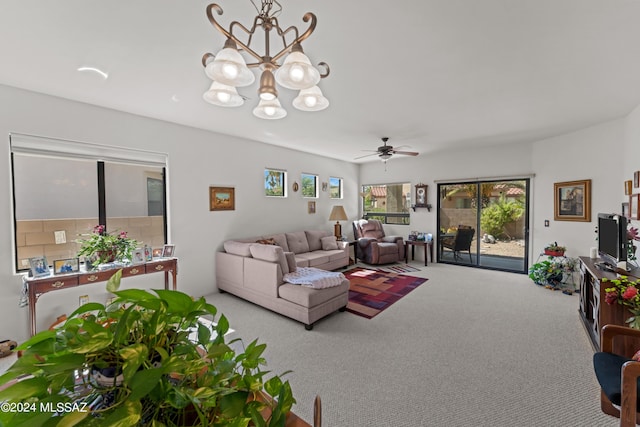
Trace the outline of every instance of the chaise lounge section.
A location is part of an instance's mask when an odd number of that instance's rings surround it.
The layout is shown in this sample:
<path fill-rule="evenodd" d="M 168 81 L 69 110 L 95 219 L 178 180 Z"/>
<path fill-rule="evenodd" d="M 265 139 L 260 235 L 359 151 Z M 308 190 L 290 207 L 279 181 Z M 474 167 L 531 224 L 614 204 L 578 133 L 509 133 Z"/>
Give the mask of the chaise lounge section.
<path fill-rule="evenodd" d="M 285 274 L 296 271 L 300 267 L 312 267 L 324 270 L 332 270 L 347 266 L 349 262 L 348 245 L 344 242 L 337 242 L 330 232 L 309 230 L 227 241 L 224 244 L 224 252 L 216 252 L 216 284 L 219 291 L 227 292 L 275 312 L 303 323 L 308 330 L 312 329 L 314 323 L 329 314 L 345 308 L 348 302 L 349 281 L 345 279 L 337 286 L 320 289 L 287 283 L 283 279 Z"/>

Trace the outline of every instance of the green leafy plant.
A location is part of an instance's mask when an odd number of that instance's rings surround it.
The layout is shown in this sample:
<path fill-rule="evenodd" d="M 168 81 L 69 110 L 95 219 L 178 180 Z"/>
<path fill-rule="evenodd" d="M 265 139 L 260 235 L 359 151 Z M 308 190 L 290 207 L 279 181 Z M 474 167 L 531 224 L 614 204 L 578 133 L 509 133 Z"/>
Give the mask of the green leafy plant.
<path fill-rule="evenodd" d="M 505 226 L 521 218 L 524 213 L 524 205 L 519 201 L 508 199 L 502 194 L 497 202 L 490 204 L 482 210 L 481 219 L 481 226 L 483 231 L 496 237 L 503 235 L 510 237 L 506 231 Z"/>
<path fill-rule="evenodd" d="M 138 242 L 134 239 L 128 237 L 126 232 L 122 231 L 111 234 L 107 232 L 104 225 L 96 225 L 91 234 L 81 235 L 85 237 L 76 241 L 81 244 L 81 248 L 77 255 L 79 257 L 83 256 L 89 258 L 93 264 L 99 264 L 114 260 L 119 261 L 131 260 L 132 252 L 136 249 Z"/>
<path fill-rule="evenodd" d="M 266 345 L 252 341 L 242 353 L 236 353 L 224 337 L 230 327 L 225 315 L 220 315 L 214 328 L 202 320 L 203 316 L 214 317 L 217 309 L 202 298 L 195 300 L 182 292 L 165 290 L 118 290 L 121 274 L 120 270 L 107 282 L 107 289 L 116 295 L 116 300 L 108 306 L 93 302 L 80 306 L 58 329 L 40 332 L 18 347 L 23 354 L 0 379 L 0 384 L 17 381 L 0 393 L 0 400 L 34 406 L 35 411 L 0 412 L 0 425 L 125 426 L 248 426 L 284 426 L 286 416 L 295 402 L 289 383 L 276 376 L 267 379 L 268 371 L 262 370 Z M 41 411 L 47 405 L 67 404 L 53 417 L 51 411 Z M 105 369 L 114 373 L 105 381 Z"/>
<path fill-rule="evenodd" d="M 566 247 L 558 245 L 557 242 L 553 242 L 546 245 L 544 249 L 545 251 L 560 252 L 564 252 L 566 251 Z"/>
<path fill-rule="evenodd" d="M 574 258 L 553 258 L 549 257 L 549 259 L 538 262 L 532 265 L 529 270 L 529 276 L 536 284 L 555 289 L 561 288 L 564 282 L 564 274 L 572 274 L 576 269 L 578 264 L 578 260 Z"/>
<path fill-rule="evenodd" d="M 626 276 L 620 276 L 615 279 L 602 278 L 601 286 L 605 286 L 605 302 L 610 305 L 614 304 L 618 304 L 626 306 L 632 315 L 626 321 L 631 328 L 640 329 L 640 296 L 638 292 L 640 288 L 640 279 L 636 280 L 631 280 Z"/>

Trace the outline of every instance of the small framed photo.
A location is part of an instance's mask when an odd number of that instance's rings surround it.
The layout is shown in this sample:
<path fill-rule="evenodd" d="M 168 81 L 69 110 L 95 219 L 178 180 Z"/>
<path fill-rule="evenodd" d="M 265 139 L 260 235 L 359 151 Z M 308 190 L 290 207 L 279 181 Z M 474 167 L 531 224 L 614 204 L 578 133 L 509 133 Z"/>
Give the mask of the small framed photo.
<path fill-rule="evenodd" d="M 163 252 L 163 248 L 156 248 L 152 250 L 152 257 L 154 258 L 158 258 L 162 257 Z"/>
<path fill-rule="evenodd" d="M 634 177 L 633 184 L 634 188 L 640 188 L 640 171 L 636 171 L 635 173 L 634 171 Z"/>
<path fill-rule="evenodd" d="M 314 201 L 308 201 L 308 213 L 311 214 L 315 214 L 316 212 L 316 202 Z"/>
<path fill-rule="evenodd" d="M 54 274 L 67 274 L 77 272 L 79 271 L 79 258 L 71 258 L 67 259 L 53 260 L 53 266 Z"/>
<path fill-rule="evenodd" d="M 142 248 L 136 248 L 132 253 L 132 261 L 131 259 L 132 264 L 140 264 L 145 262 L 146 261 L 145 250 Z"/>
<path fill-rule="evenodd" d="M 627 180 L 626 182 L 625 180 L 625 195 L 631 195 L 632 193 L 632 182 L 631 180 Z"/>
<path fill-rule="evenodd" d="M 630 219 L 636 220 L 640 220 L 640 194 L 634 194 L 629 197 L 630 213 Z"/>
<path fill-rule="evenodd" d="M 34 257 L 29 259 L 30 268 L 30 272 L 32 277 L 39 277 L 46 276 L 50 275 L 50 273 L 46 257 L 42 256 L 43 257 Z"/>
<path fill-rule="evenodd" d="M 148 261 L 152 261 L 153 256 L 152 253 L 152 248 L 148 246 L 145 246 L 144 249 L 145 260 L 148 262 Z"/>
<path fill-rule="evenodd" d="M 231 187 L 216 187 L 212 186 L 209 188 L 210 204 L 210 211 L 225 210 L 235 210 L 235 188 Z"/>
<path fill-rule="evenodd" d="M 162 257 L 173 257 L 173 255 L 175 252 L 175 245 L 171 245 L 167 244 L 163 246 L 162 255 Z"/>

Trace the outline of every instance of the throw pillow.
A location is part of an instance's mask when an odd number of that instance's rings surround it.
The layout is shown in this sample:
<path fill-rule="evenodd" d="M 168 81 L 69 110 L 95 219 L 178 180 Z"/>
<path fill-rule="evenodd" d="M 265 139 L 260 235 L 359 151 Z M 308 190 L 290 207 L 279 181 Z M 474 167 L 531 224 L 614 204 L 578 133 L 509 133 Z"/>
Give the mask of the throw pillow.
<path fill-rule="evenodd" d="M 322 249 L 326 251 L 329 250 L 337 250 L 338 248 L 337 242 L 335 236 L 327 236 L 322 238 L 321 239 Z"/>
<path fill-rule="evenodd" d="M 285 257 L 288 265 L 289 270 L 289 274 L 297 271 L 297 266 L 295 258 L 295 254 L 292 252 L 284 252 Z"/>

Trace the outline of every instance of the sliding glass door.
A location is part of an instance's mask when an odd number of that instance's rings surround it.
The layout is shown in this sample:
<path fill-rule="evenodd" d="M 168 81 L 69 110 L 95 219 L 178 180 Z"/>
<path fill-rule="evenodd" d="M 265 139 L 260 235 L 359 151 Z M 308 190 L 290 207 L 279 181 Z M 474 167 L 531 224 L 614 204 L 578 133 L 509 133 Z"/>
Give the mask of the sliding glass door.
<path fill-rule="evenodd" d="M 529 179 L 485 181 L 462 183 L 438 184 L 438 262 L 468 265 L 493 269 L 526 273 L 528 266 L 528 207 Z"/>

